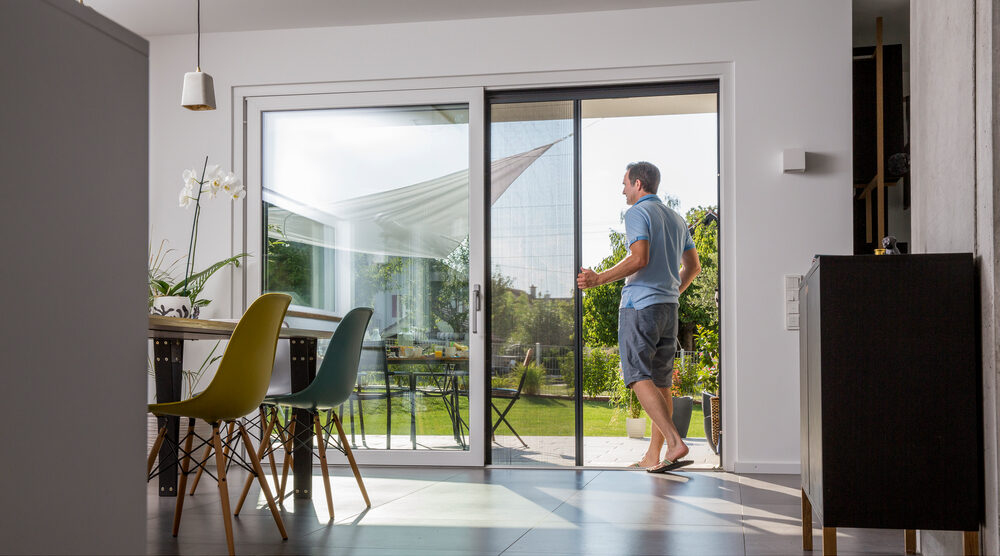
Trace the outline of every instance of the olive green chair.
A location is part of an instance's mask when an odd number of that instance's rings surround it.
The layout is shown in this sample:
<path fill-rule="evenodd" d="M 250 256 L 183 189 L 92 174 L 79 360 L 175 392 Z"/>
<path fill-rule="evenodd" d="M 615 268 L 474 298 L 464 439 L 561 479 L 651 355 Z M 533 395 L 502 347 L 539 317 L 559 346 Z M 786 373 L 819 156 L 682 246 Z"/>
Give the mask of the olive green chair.
<path fill-rule="evenodd" d="M 331 521 L 334 514 L 326 452 L 332 436 L 332 427 L 336 426 L 340 441 L 335 447 L 346 455 L 367 507 L 371 505 L 365 486 L 339 418 L 335 410 L 350 398 L 355 387 L 364 335 L 373 312 L 372 308 L 360 307 L 349 311 L 337 326 L 315 378 L 305 389 L 293 393 L 266 397 L 263 404 L 271 406 L 267 434 L 276 429 L 280 436 L 280 444 L 285 450 L 281 484 L 279 488 L 279 498 L 284 499 L 284 489 L 296 442 L 302 442 L 295 437 L 295 420 L 286 420 L 289 426 L 283 427 L 278 418 L 278 409 L 302 409 L 310 414 L 318 448 L 312 452 L 320 461 Z M 326 425 L 321 422 L 321 413 L 326 413 Z M 250 480 L 249 476 L 243 492 L 249 490 Z M 263 444 L 258 457 L 265 453 Z"/>
<path fill-rule="evenodd" d="M 266 480 L 257 453 L 243 424 L 241 418 L 257 410 L 267 392 L 281 324 L 291 300 L 290 296 L 283 294 L 264 294 L 251 304 L 234 330 L 212 381 L 204 391 L 187 400 L 149 405 L 149 411 L 157 416 L 176 416 L 188 418 L 188 427 L 183 442 L 180 476 L 172 531 L 174 536 L 178 534 L 188 475 L 194 471 L 188 467 L 193 460 L 195 467 L 203 469 L 208 458 L 201 460 L 193 457 L 194 451 L 209 444 L 215 451 L 217 480 L 229 553 L 234 554 L 233 532 L 226 475 L 227 460 L 249 471 L 249 479 L 257 479 L 266 498 L 271 512 L 282 538 L 287 540 L 287 534 Z M 148 459 L 147 474 L 151 474 L 156 456 L 164 441 L 166 430 L 161 428 Z M 211 439 L 202 438 L 194 432 L 195 418 L 207 421 L 212 427 Z M 231 434 L 223 441 L 219 433 L 222 423 L 230 424 L 238 434 Z M 241 440 L 244 445 L 250 462 L 242 458 L 236 448 Z M 192 444 L 196 435 L 201 443 L 194 449 Z M 212 475 L 211 471 L 205 470 L 205 474 Z"/>

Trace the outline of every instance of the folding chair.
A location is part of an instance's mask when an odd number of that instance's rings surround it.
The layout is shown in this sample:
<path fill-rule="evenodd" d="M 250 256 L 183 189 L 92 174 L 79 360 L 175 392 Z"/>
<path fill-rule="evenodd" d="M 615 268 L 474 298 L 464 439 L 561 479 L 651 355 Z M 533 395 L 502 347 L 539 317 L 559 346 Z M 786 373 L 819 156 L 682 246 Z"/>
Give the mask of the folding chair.
<path fill-rule="evenodd" d="M 493 439 L 495 442 L 495 432 L 501 423 L 505 423 L 509 429 L 521 443 L 525 449 L 529 447 L 518 434 L 506 417 L 509 412 L 520 397 L 523 389 L 527 373 L 523 372 L 518 385 L 517 389 L 501 388 L 492 388 L 491 397 L 491 407 L 498 417 L 494 422 L 492 429 Z M 508 400 L 506 405 L 502 411 L 497 407 L 495 402 L 498 399 L 504 399 Z M 529 349 L 526 354 L 523 365 L 526 367 L 530 361 L 533 353 L 533 349 Z"/>

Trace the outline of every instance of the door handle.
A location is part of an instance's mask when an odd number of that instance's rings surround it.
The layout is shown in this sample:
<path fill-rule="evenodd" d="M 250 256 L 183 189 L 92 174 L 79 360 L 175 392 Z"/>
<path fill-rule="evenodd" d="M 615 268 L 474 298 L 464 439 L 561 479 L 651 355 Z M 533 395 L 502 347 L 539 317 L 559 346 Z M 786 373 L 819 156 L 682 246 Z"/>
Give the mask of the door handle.
<path fill-rule="evenodd" d="M 475 283 L 473 290 L 473 301 L 472 324 L 472 333 L 474 334 L 478 333 L 478 318 L 482 308 L 481 285 Z"/>

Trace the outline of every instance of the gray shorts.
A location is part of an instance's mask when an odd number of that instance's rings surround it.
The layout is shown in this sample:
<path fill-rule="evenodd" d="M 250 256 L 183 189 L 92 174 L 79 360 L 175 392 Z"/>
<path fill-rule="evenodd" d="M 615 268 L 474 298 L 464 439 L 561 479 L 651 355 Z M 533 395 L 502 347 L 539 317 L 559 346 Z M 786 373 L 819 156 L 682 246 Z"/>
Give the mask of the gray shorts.
<path fill-rule="evenodd" d="M 641 380 L 652 380 L 655 386 L 662 388 L 671 387 L 678 326 L 678 303 L 659 303 L 642 309 L 628 308 L 621 308 L 619 314 L 618 341 L 624 381 L 627 386 Z"/>

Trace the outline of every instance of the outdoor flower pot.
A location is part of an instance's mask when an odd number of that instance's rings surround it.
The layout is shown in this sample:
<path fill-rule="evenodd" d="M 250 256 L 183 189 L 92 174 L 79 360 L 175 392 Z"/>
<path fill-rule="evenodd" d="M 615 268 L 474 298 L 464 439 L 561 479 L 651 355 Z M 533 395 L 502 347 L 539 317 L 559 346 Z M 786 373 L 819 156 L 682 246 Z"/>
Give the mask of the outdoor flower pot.
<path fill-rule="evenodd" d="M 197 318 L 197 315 L 192 313 L 191 302 L 189 297 L 185 296 L 158 296 L 153 298 L 153 304 L 149 312 L 154 315 L 184 318 Z"/>
<path fill-rule="evenodd" d="M 643 438 L 645 434 L 647 422 L 646 417 L 641 417 L 637 418 L 626 418 L 626 430 L 628 438 Z"/>
<path fill-rule="evenodd" d="M 715 424 L 715 417 L 719 415 L 719 397 L 703 391 L 702 398 L 702 406 L 704 418 L 704 426 L 706 439 L 709 446 L 715 454 L 718 454 L 718 432 L 720 429 L 719 424 Z"/>
<path fill-rule="evenodd" d="M 672 401 L 673 405 L 673 409 L 672 420 L 680 435 L 683 439 L 687 437 L 691 419 L 693 407 L 693 399 L 689 396 L 673 397 Z"/>

